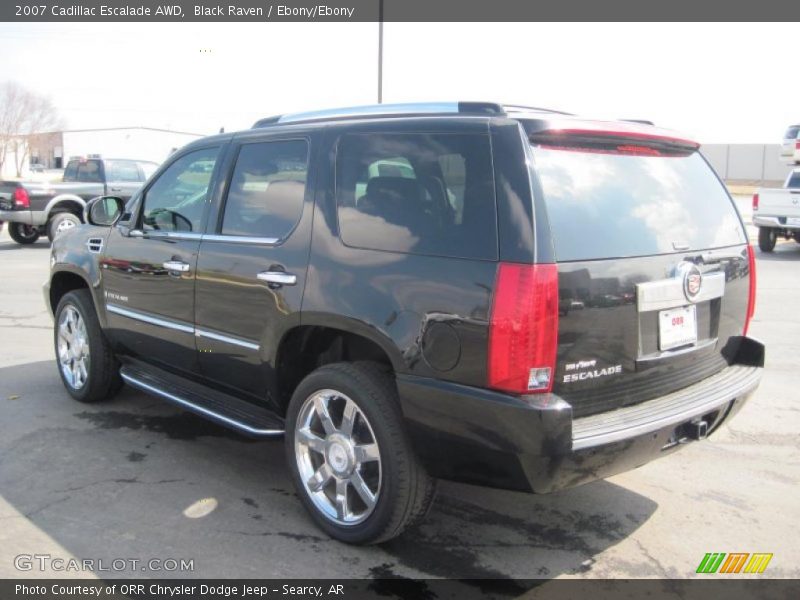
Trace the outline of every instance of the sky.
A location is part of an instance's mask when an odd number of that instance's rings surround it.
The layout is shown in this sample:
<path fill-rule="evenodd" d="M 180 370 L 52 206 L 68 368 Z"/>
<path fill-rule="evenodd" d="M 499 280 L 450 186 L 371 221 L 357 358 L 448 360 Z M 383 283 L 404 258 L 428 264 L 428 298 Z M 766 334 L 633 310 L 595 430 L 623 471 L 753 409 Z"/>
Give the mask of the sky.
<path fill-rule="evenodd" d="M 789 74 L 790 62 L 782 60 L 777 41 L 795 38 L 795 23 L 654 23 L 388 23 L 384 25 L 383 102 L 482 100 L 547 107 L 599 118 L 641 118 L 686 133 L 704 143 L 779 143 L 787 126 L 800 120 L 800 84 Z M 11 80 L 52 98 L 69 129 L 146 126 L 207 134 L 246 128 L 261 116 L 377 102 L 378 30 L 377 23 L 72 23 L 1 23 L 0 28 L 0 82 Z"/>

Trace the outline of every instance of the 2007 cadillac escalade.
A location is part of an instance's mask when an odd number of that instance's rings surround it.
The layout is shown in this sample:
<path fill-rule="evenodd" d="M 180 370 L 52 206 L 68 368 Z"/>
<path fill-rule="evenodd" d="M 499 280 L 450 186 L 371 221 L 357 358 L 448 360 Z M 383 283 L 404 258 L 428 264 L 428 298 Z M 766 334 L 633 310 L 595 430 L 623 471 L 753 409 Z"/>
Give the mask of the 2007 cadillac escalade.
<path fill-rule="evenodd" d="M 754 257 L 742 222 L 727 191 L 691 141 L 648 124 L 591 121 L 545 109 L 466 103 L 366 107 L 262 119 L 251 130 L 197 140 L 173 155 L 128 203 L 106 196 L 87 206 L 88 224 L 56 238 L 46 299 L 55 316 L 54 340 L 59 373 L 69 394 L 84 403 L 108 399 L 125 383 L 252 436 L 284 436 L 288 465 L 301 500 L 320 527 L 333 537 L 356 544 L 388 540 L 425 515 L 433 500 L 436 477 L 543 494 L 634 468 L 711 434 L 739 410 L 760 381 L 764 346 L 746 335 L 755 303 Z"/>

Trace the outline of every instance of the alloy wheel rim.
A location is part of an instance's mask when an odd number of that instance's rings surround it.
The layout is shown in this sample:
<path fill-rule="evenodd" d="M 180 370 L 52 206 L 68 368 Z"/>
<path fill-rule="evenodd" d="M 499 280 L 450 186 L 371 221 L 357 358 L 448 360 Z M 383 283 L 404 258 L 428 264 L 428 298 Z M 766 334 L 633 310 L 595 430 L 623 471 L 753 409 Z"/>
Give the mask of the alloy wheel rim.
<path fill-rule="evenodd" d="M 338 391 L 326 389 L 316 392 L 308 397 L 301 408 L 295 429 L 295 456 L 299 474 L 307 495 L 323 516 L 338 525 L 351 526 L 361 523 L 371 515 L 377 504 L 381 490 L 382 468 L 379 448 L 372 428 L 365 415 L 352 399 Z"/>
<path fill-rule="evenodd" d="M 59 319 L 57 348 L 59 364 L 65 380 L 71 388 L 76 390 L 80 389 L 85 385 L 88 378 L 89 358 L 90 360 L 88 337 L 85 323 L 80 314 L 73 306 L 67 306 L 62 312 Z"/>
<path fill-rule="evenodd" d="M 60 222 L 56 228 L 56 234 L 59 234 L 65 231 L 76 227 L 76 223 L 71 220 L 65 219 Z"/>

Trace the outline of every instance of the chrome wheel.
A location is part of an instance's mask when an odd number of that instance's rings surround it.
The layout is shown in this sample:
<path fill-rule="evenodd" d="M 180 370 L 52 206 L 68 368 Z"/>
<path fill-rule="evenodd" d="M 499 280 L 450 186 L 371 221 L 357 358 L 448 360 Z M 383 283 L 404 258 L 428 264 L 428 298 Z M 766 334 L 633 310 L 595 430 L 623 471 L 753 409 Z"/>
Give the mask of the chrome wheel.
<path fill-rule="evenodd" d="M 77 225 L 73 220 L 67 219 L 62 219 L 58 224 L 55 230 L 55 234 L 57 235 L 65 231 L 76 227 Z"/>
<path fill-rule="evenodd" d="M 339 525 L 355 525 L 367 519 L 376 506 L 380 492 L 382 474 L 379 447 L 371 426 L 365 415 L 352 399 L 335 390 L 325 389 L 316 392 L 307 398 L 301 408 L 296 424 L 294 441 L 295 457 L 300 477 L 306 492 L 317 509 L 329 520 Z"/>
<path fill-rule="evenodd" d="M 81 388 L 85 385 L 88 378 L 89 357 L 89 342 L 85 322 L 74 306 L 68 305 L 61 312 L 58 325 L 58 358 L 61 370 L 65 380 L 69 386 L 76 390 Z"/>

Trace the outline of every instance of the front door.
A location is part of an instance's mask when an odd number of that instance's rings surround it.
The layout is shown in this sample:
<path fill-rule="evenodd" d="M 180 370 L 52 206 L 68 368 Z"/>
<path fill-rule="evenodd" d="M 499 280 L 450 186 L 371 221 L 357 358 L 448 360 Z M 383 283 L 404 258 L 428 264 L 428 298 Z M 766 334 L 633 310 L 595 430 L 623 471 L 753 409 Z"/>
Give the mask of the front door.
<path fill-rule="evenodd" d="M 197 267 L 196 302 L 196 331 L 201 371 L 204 376 L 240 394 L 250 395 L 270 404 L 274 379 L 274 359 L 278 343 L 291 327 L 298 325 L 308 259 L 313 204 L 310 190 L 307 185 L 310 144 L 308 139 L 256 140 L 237 143 L 230 151 L 235 158 L 226 195 L 218 210 L 218 217 L 201 242 Z"/>
<path fill-rule="evenodd" d="M 201 234 L 205 223 L 216 164 L 221 150 L 221 146 L 210 146 L 180 155 L 154 179 L 143 193 L 128 221 L 119 223 L 109 235 L 101 265 L 109 335 L 118 352 L 175 371 L 190 373 L 197 370 L 196 351 L 194 339 L 194 299 L 195 271 Z"/>

